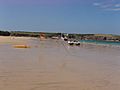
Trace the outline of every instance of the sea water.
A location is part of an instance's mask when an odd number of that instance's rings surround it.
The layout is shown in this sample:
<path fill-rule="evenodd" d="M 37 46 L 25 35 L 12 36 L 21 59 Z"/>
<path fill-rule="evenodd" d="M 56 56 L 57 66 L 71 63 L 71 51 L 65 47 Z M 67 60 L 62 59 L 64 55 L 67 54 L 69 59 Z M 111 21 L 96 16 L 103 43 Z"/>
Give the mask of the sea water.
<path fill-rule="evenodd" d="M 104 41 L 92 40 L 80 40 L 81 43 L 88 43 L 100 45 L 109 45 L 116 46 L 120 46 L 120 42 L 108 41 Z"/>

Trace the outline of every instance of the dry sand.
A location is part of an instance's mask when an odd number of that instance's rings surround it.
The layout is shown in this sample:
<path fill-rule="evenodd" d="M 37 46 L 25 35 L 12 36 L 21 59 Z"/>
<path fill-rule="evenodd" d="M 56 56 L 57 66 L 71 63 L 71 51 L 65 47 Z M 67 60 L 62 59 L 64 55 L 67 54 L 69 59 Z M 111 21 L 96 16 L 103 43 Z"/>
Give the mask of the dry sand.
<path fill-rule="evenodd" d="M 23 49 L 18 49 L 11 47 L 11 45 L 7 43 L 8 44 L 0 44 L 0 90 L 120 90 L 120 50 L 118 49 L 114 49 L 104 48 L 92 46 L 87 46 L 83 45 L 79 47 L 72 47 L 68 46 L 64 43 L 65 42 L 52 40 L 40 41 L 36 39 L 34 40 L 28 39 L 27 42 L 33 48 Z"/>
<path fill-rule="evenodd" d="M 35 38 L 29 37 L 20 37 L 6 36 L 0 36 L 0 44 L 27 44 L 30 39 L 34 39 Z"/>

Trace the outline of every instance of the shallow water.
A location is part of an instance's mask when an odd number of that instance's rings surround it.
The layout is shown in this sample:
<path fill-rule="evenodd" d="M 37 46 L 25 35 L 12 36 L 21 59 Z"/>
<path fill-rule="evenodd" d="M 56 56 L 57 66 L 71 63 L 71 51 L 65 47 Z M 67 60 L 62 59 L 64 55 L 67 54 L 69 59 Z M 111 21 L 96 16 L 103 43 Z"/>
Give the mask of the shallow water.
<path fill-rule="evenodd" d="M 120 42 L 118 41 L 119 42 L 111 41 L 105 41 L 93 40 L 80 40 L 81 43 L 91 43 L 101 45 L 110 45 L 111 47 L 111 45 L 115 46 L 119 46 L 120 48 Z"/>
<path fill-rule="evenodd" d="M 28 44 L 33 48 L 23 49 L 21 49 L 13 48 L 11 44 L 6 44 L 0 45 L 0 90 L 120 90 L 120 77 L 119 79 L 120 73 L 120 49 L 104 47 L 84 45 L 82 45 L 79 47 L 76 46 L 72 47 L 65 44 L 64 42 L 60 41 L 47 40 L 45 41 L 33 40 L 29 40 Z"/>

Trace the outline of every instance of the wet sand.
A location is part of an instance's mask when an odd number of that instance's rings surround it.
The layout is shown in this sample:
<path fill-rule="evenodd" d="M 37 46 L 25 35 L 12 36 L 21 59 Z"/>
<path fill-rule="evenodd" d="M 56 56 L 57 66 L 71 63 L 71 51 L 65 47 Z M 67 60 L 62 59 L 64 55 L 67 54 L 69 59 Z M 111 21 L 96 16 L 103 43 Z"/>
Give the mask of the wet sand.
<path fill-rule="evenodd" d="M 37 39 L 28 39 L 24 42 L 31 46 L 31 48 L 23 49 L 14 48 L 12 47 L 13 43 L 9 43 L 0 44 L 0 90 L 120 90 L 120 49 L 111 48 L 105 47 L 101 47 L 85 45 L 81 45 L 80 47 L 75 46 L 73 47 L 66 45 L 63 41 L 59 41 L 51 40 L 40 41 Z M 21 43 L 23 42 L 18 42 Z"/>

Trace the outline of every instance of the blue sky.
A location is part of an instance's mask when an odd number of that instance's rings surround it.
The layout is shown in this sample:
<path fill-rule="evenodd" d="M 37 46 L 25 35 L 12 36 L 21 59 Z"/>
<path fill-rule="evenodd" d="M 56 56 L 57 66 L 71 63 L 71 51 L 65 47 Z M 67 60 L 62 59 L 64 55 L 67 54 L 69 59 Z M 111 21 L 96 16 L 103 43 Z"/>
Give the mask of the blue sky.
<path fill-rule="evenodd" d="M 0 29 L 3 30 L 12 30 L 10 31 L 16 30 L 21 31 L 19 30 L 33 31 L 37 31 L 54 32 L 58 32 L 77 33 L 96 33 L 115 34 L 120 34 L 120 0 L 0 0 Z"/>

